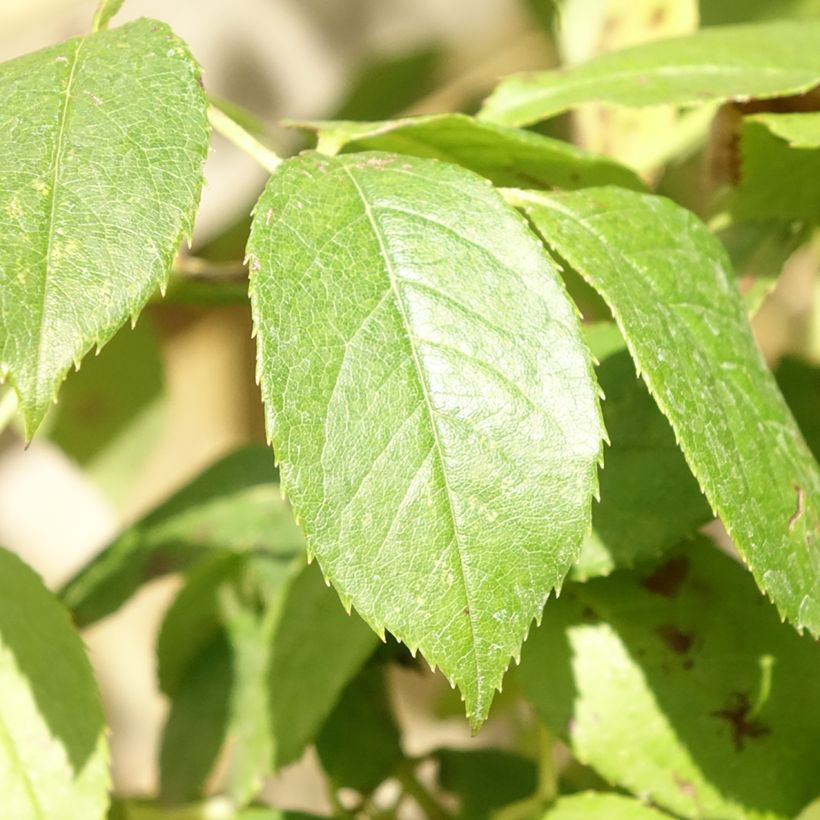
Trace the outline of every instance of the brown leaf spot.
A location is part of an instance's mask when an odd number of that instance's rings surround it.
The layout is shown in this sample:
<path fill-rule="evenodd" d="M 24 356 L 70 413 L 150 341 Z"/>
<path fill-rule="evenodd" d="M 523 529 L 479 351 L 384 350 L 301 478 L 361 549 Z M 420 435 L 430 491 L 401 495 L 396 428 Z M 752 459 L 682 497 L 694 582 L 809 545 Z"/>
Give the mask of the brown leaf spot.
<path fill-rule="evenodd" d="M 676 596 L 688 574 L 689 568 L 689 560 L 681 555 L 671 559 L 657 569 L 641 583 L 643 587 L 654 594 L 660 595 L 671 598 Z"/>
<path fill-rule="evenodd" d="M 674 653 L 683 655 L 689 652 L 694 641 L 694 634 L 684 632 L 673 625 L 667 624 L 658 628 L 658 633 L 665 644 Z"/>
<path fill-rule="evenodd" d="M 804 500 L 805 493 L 802 487 L 796 484 L 793 484 L 796 494 L 796 508 L 794 512 L 789 518 L 788 525 L 789 530 L 792 530 L 803 514 Z"/>
<path fill-rule="evenodd" d="M 752 739 L 759 738 L 769 734 L 771 729 L 749 715 L 751 705 L 748 696 L 744 693 L 735 692 L 730 694 L 726 705 L 723 709 L 712 712 L 711 715 L 726 721 L 730 727 L 735 748 L 738 752 L 742 750 L 746 741 Z"/>

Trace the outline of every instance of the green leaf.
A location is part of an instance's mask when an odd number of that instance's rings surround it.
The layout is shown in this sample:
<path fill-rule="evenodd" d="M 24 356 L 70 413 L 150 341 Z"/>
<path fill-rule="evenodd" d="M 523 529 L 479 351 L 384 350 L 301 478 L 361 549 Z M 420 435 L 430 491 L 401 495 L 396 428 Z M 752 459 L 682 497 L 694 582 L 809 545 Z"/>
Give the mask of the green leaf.
<path fill-rule="evenodd" d="M 164 24 L 141 19 L 117 29 L 74 39 L 0 65 L 0 293 L 0 379 L 8 378 L 17 389 L 28 437 L 34 434 L 72 364 L 77 365 L 90 348 L 104 344 L 129 317 L 135 318 L 151 294 L 165 283 L 172 259 L 183 236 L 189 236 L 199 197 L 209 134 L 204 93 L 199 84 L 199 69 L 185 46 Z"/>
<path fill-rule="evenodd" d="M 371 56 L 348 85 L 346 96 L 333 115 L 335 119 L 354 120 L 372 120 L 390 116 L 402 111 L 427 94 L 435 90 L 439 71 L 441 67 L 443 52 L 439 47 L 429 46 L 411 52 L 397 55 Z"/>
<path fill-rule="evenodd" d="M 820 186 L 811 182 L 820 178 L 820 112 L 793 114 L 765 114 L 744 118 L 741 136 L 741 178 L 731 202 L 733 216 L 746 219 L 759 219 L 772 218 L 802 220 L 809 223 L 820 224 Z"/>
<path fill-rule="evenodd" d="M 803 436 L 816 459 L 820 459 L 820 415 L 817 411 L 820 406 L 820 366 L 814 365 L 794 357 L 784 357 L 778 364 L 775 375 L 779 387 L 797 422 Z"/>
<path fill-rule="evenodd" d="M 163 622 L 156 647 L 160 687 L 173 701 L 163 740 L 162 792 L 166 800 L 180 802 L 200 797 L 226 736 L 232 736 L 232 752 L 227 772 L 227 789 L 236 805 L 243 805 L 256 795 L 270 766 L 270 742 L 266 714 L 265 669 L 269 652 L 271 614 L 278 591 L 291 572 L 292 561 L 268 555 L 219 554 L 192 569 Z M 184 753 L 186 726 L 191 736 L 200 738 L 195 755 Z M 190 725 L 196 720 L 209 725 Z"/>
<path fill-rule="evenodd" d="M 3 816 L 17 820 L 40 820 L 59 817 L 104 818 L 108 804 L 108 752 L 104 720 L 97 687 L 81 641 L 72 628 L 67 613 L 32 570 L 12 554 L 0 548 L 0 791 Z"/>
<path fill-rule="evenodd" d="M 263 776 L 299 758 L 318 733 L 344 689 L 374 649 L 378 639 L 358 617 L 347 615 L 323 580 L 317 566 L 305 567 L 302 557 L 284 562 L 279 556 L 242 554 L 215 557 L 193 569 L 164 621 L 157 646 L 160 685 L 181 713 L 179 723 L 194 716 L 205 691 L 223 692 L 224 667 L 203 659 L 225 642 L 230 675 L 227 710 L 211 705 L 212 719 L 222 725 L 210 727 L 210 738 L 231 737 L 233 750 L 227 769 L 227 787 L 234 801 L 240 805 L 251 799 L 262 785 Z M 172 747 L 169 739 L 167 752 L 169 792 L 185 800 L 198 796 L 219 750 L 212 747 L 188 764 L 171 759 L 173 754 L 182 755 L 185 745 Z M 176 745 L 184 733 L 174 730 L 173 741 Z"/>
<path fill-rule="evenodd" d="M 384 122 L 364 123 L 338 121 L 296 122 L 290 124 L 318 132 L 319 150 L 326 152 L 380 150 L 421 157 L 433 158 L 459 165 L 488 178 L 496 185 L 572 189 L 593 185 L 612 184 L 643 191 L 645 186 L 633 171 L 606 157 L 586 152 L 569 143 L 531 132 L 487 123 L 462 114 L 435 114 Z"/>
<path fill-rule="evenodd" d="M 304 539 L 282 499 L 270 453 L 265 447 L 251 446 L 234 452 L 213 465 L 157 508 L 127 529 L 69 581 L 60 594 L 79 625 L 87 625 L 115 611 L 143 584 L 161 575 L 185 569 L 213 550 L 247 551 L 259 549 L 280 555 L 293 555 L 304 549 Z"/>
<path fill-rule="evenodd" d="M 516 754 L 496 749 L 467 750 L 439 749 L 433 754 L 439 765 L 438 779 L 442 788 L 459 796 L 461 804 L 457 817 L 467 820 L 480 820 L 491 817 L 494 811 L 504 806 L 524 799 L 534 794 L 537 787 L 537 770 L 534 762 Z"/>
<path fill-rule="evenodd" d="M 399 732 L 392 714 L 386 686 L 385 670 L 382 665 L 369 664 L 348 685 L 316 738 L 316 749 L 323 768 L 336 788 L 347 787 L 355 789 L 365 795 L 369 794 L 394 773 L 403 758 Z"/>
<path fill-rule="evenodd" d="M 167 410 L 159 345 L 150 325 L 144 321 L 134 329 L 123 328 L 97 357 L 89 357 L 79 372 L 70 375 L 61 391 L 60 402 L 46 418 L 43 432 L 82 467 L 86 475 L 113 500 L 118 501 L 125 495 L 163 429 Z"/>
<path fill-rule="evenodd" d="M 544 816 L 542 820 L 592 820 L 596 818 L 603 820 L 659 820 L 669 816 L 632 798 L 614 793 L 603 793 L 588 791 L 559 799 Z"/>
<path fill-rule="evenodd" d="M 751 125 L 761 125 L 794 148 L 820 148 L 820 112 L 801 112 L 780 114 L 766 113 L 745 117 L 743 121 L 744 127 Z"/>
<path fill-rule="evenodd" d="M 171 706 L 163 731 L 159 757 L 160 784 L 159 793 L 163 804 L 178 804 L 200 797 L 225 741 L 230 714 L 230 698 L 232 679 L 232 658 L 230 646 L 224 633 L 199 652 L 186 668 L 171 700 Z"/>
<path fill-rule="evenodd" d="M 700 22 L 702 26 L 713 26 L 761 19 L 780 18 L 817 17 L 820 13 L 820 0 L 771 0 L 700 0 Z"/>
<path fill-rule="evenodd" d="M 599 364 L 596 371 L 605 399 L 602 405 L 604 421 L 611 443 L 605 454 L 605 467 L 600 474 L 600 502 L 592 506 L 592 530 L 584 542 L 579 561 L 573 568 L 572 579 L 579 580 L 608 574 L 615 568 L 633 566 L 636 562 L 662 553 L 711 519 L 712 514 L 676 443 L 672 429 L 639 379 L 624 342 L 613 322 L 584 326 L 584 335 Z"/>
<path fill-rule="evenodd" d="M 597 769 L 609 781 L 684 817 L 757 818 L 790 818 L 817 793 L 817 741 L 820 731 L 820 703 L 813 693 L 820 670 L 820 654 L 815 643 L 780 623 L 738 563 L 703 539 L 686 545 L 652 573 L 624 572 L 568 588 L 560 600 L 548 603 L 541 628 L 533 631 L 525 647 L 519 675 L 540 716 L 568 741 L 577 758 Z"/>
<path fill-rule="evenodd" d="M 731 222 L 715 233 L 728 252 L 748 314 L 753 316 L 776 285 L 782 269 L 794 251 L 810 237 L 810 231 L 806 225 L 800 222 L 783 221 L 779 219 L 763 220 L 744 220 Z"/>
<path fill-rule="evenodd" d="M 298 759 L 315 738 L 346 686 L 373 652 L 377 644 L 377 638 L 357 616 L 345 613 L 336 597 L 326 586 L 316 564 L 303 568 L 288 584 L 281 599 L 271 639 L 271 654 L 267 669 L 267 686 L 270 729 L 273 740 L 273 771 L 277 770 Z"/>
<path fill-rule="evenodd" d="M 548 244 L 599 291 L 612 310 L 637 367 L 658 404 L 671 423 L 692 471 L 761 587 L 777 605 L 779 611 L 798 627 L 820 634 L 820 472 L 756 346 L 723 247 L 694 215 L 662 198 L 611 188 L 561 194 L 528 193 L 516 195 Z"/>
<path fill-rule="evenodd" d="M 347 606 L 353 605 L 377 632 L 387 629 L 460 686 L 474 728 L 486 718 L 493 693 L 552 588 L 559 586 L 576 557 L 588 523 L 602 436 L 596 388 L 588 354 L 581 341 L 576 315 L 552 266 L 520 218 L 484 180 L 460 168 L 433 161 L 375 152 L 337 157 L 306 154 L 282 164 L 259 201 L 249 244 L 252 307 L 258 340 L 258 368 L 270 435 L 281 466 L 283 484 L 323 569 Z"/>
<path fill-rule="evenodd" d="M 188 669 L 197 657 L 224 634 L 226 625 L 220 599 L 220 593 L 237 582 L 246 567 L 246 555 L 239 553 L 217 554 L 205 560 L 190 570 L 183 586 L 166 612 L 157 640 L 158 681 L 161 691 L 170 696 L 175 694 L 187 673 Z"/>
<path fill-rule="evenodd" d="M 650 42 L 621 51 L 604 54 L 574 68 L 512 75 L 503 80 L 487 101 L 479 116 L 488 121 L 517 126 L 536 122 L 587 102 L 604 102 L 626 106 L 643 106 L 664 104 L 693 105 L 732 99 L 767 98 L 802 93 L 820 82 L 820 20 L 805 20 L 705 29 L 688 36 Z"/>

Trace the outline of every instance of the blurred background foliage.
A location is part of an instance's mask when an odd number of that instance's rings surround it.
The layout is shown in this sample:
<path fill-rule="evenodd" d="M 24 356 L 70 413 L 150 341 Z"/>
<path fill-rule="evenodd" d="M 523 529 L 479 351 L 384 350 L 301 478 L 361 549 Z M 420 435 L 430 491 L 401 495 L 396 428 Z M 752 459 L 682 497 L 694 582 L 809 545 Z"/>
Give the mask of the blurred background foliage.
<path fill-rule="evenodd" d="M 126 329 L 67 382 L 41 436 L 23 453 L 14 429 L 0 437 L 0 541 L 19 553 L 55 588 L 120 531 L 218 458 L 238 447 L 265 441 L 242 265 L 251 207 L 265 182 L 262 170 L 217 136 L 206 169 L 207 185 L 192 249 L 182 249 L 167 300 L 153 302 L 133 332 Z M 280 119 L 373 119 L 445 111 L 473 112 L 501 76 L 515 71 L 574 64 L 600 53 L 713 25 L 820 14 L 819 0 L 293 0 L 128 0 L 117 22 L 144 15 L 162 18 L 187 40 L 202 64 L 208 93 L 232 103 L 234 116 L 285 154 L 309 145 L 305 133 L 280 127 Z M 312 749 L 265 784 L 264 797 L 306 811 L 326 813 L 345 793 L 330 796 L 317 762 L 332 776 L 368 795 L 404 756 L 429 759 L 418 775 L 446 802 L 461 793 L 463 817 L 481 817 L 493 807 L 525 798 L 546 778 L 558 778 L 567 792 L 597 787 L 602 781 L 558 743 L 543 761 L 544 740 L 511 680 L 479 738 L 470 740 L 457 698 L 441 679 L 387 643 L 349 684 Z M 112 737 L 115 788 L 120 795 L 161 794 L 186 800 L 213 765 L 223 738 L 208 736 L 207 711 L 253 707 L 254 691 L 243 706 L 228 707 L 228 681 L 206 676 L 163 681 L 163 640 L 156 679 L 155 644 L 159 631 L 173 645 L 174 610 L 164 614 L 181 586 L 177 571 L 186 561 L 173 544 L 195 542 L 176 506 L 139 530 L 162 560 L 152 566 L 154 580 L 114 615 L 84 632 L 102 686 Z M 682 111 L 668 106 L 636 111 L 589 104 L 537 128 L 626 163 L 657 191 L 673 197 L 706 219 L 719 219 L 724 188 L 738 182 L 738 144 L 744 106 Z M 723 237 L 741 274 L 741 285 L 761 307 L 753 321 L 757 337 L 816 453 L 820 400 L 820 293 L 817 243 L 794 249 L 807 237 L 802 228 L 763 216 L 752 231 L 727 226 Z M 5 60 L 87 30 L 95 0 L 7 0 L 0 5 L 0 59 Z M 282 583 L 290 568 L 249 559 L 232 568 L 249 597 Z M 208 563 L 183 589 L 208 611 L 226 603 L 207 582 Z M 216 627 L 202 636 L 202 663 L 211 664 L 237 647 Z M 607 311 L 586 285 L 569 279 L 587 321 L 606 319 Z M 370 755 L 372 766 L 349 772 L 350 756 L 339 756 L 334 738 L 355 736 L 359 745 L 349 755 Z M 228 778 L 245 790 L 255 774 L 217 766 L 214 783 Z M 229 631 L 276 629 L 262 610 L 258 623 L 227 619 Z M 198 753 L 182 761 L 174 752 L 174 735 Z M 186 686 L 193 694 L 169 711 L 168 696 Z M 317 579 L 288 576 L 287 589 Z M 503 793 L 486 782 L 503 771 Z M 269 519 L 251 511 L 249 520 L 263 527 Z M 249 506 L 270 497 L 249 495 Z M 252 654 L 231 661 L 253 664 Z M 392 791 L 378 798 L 389 806 Z"/>

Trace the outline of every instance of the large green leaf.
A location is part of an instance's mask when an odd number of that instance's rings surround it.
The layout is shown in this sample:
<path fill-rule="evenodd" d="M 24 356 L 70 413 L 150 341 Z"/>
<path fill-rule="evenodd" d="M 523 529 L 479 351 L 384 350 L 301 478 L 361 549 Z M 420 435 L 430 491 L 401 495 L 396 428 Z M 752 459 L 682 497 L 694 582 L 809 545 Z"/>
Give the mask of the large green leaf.
<path fill-rule="evenodd" d="M 144 583 L 167 573 L 183 570 L 213 550 L 249 551 L 256 548 L 280 555 L 293 555 L 304 549 L 303 537 L 282 499 L 270 453 L 265 447 L 251 446 L 233 452 L 210 467 L 157 508 L 127 529 L 69 581 L 61 594 L 78 624 L 86 625 L 115 611 Z"/>
<path fill-rule="evenodd" d="M 81 641 L 72 628 L 67 614 L 33 571 L 12 554 L 0 548 L 0 802 L 3 816 L 17 820 L 43 820 L 47 818 L 86 818 L 100 820 L 105 816 L 108 800 L 109 775 L 106 730 L 96 684 Z"/>
<path fill-rule="evenodd" d="M 504 80 L 486 102 L 480 115 L 483 119 L 507 125 L 523 125 L 547 118 L 586 102 L 604 102 L 627 106 L 642 106 L 664 104 L 692 105 L 737 98 L 767 98 L 803 92 L 820 82 L 820 20 L 787 21 L 706 29 L 689 36 L 657 41 L 602 55 L 575 68 L 513 75 Z"/>
<path fill-rule="evenodd" d="M 490 179 L 496 185 L 520 187 L 537 187 L 571 189 L 593 185 L 615 184 L 642 191 L 645 186 L 633 171 L 606 157 L 586 152 L 569 143 L 531 132 L 483 122 L 462 114 L 436 114 L 376 123 L 336 122 L 298 122 L 293 125 L 317 131 L 319 139 L 318 149 L 323 152 L 380 150 L 442 160 L 463 166 Z"/>
<path fill-rule="evenodd" d="M 172 258 L 183 236 L 190 234 L 199 197 L 208 137 L 205 96 L 199 83 L 199 69 L 184 44 L 162 23 L 141 19 L 112 31 L 99 31 L 0 65 L 0 379 L 10 378 L 18 392 L 29 438 L 38 426 L 69 369 L 93 347 L 103 345 L 129 317 L 135 317 L 154 290 L 165 283 Z"/>
<path fill-rule="evenodd" d="M 613 569 L 627 567 L 669 549 L 712 518 L 711 511 L 676 442 L 672 429 L 638 377 L 624 342 L 614 322 L 584 326 L 584 336 L 599 363 L 595 371 L 606 399 L 602 405 L 604 421 L 610 440 L 605 456 L 605 467 L 600 474 L 600 502 L 593 505 L 592 530 L 585 540 L 578 563 L 573 568 L 572 577 L 578 580 L 610 573 Z"/>
<path fill-rule="evenodd" d="M 732 213 L 742 218 L 773 218 L 799 220 L 815 224 L 820 223 L 820 186 L 815 181 L 820 178 L 820 112 L 785 114 L 763 114 L 744 118 L 741 135 L 741 178 L 731 204 Z"/>
<path fill-rule="evenodd" d="M 552 587 L 559 586 L 577 555 L 588 521 L 602 434 L 591 360 L 580 339 L 577 318 L 554 269 L 524 223 L 487 182 L 464 169 L 434 161 L 374 152 L 336 157 L 308 154 L 283 163 L 260 198 L 248 248 L 253 312 L 258 341 L 258 368 L 270 436 L 281 466 L 282 481 L 324 571 L 348 607 L 352 603 L 374 630 L 388 630 L 459 684 L 474 727 L 485 719 L 495 689 Z"/>
<path fill-rule="evenodd" d="M 562 194 L 511 193 L 524 207 L 548 244 L 599 291 L 611 308 L 637 366 L 662 411 L 670 421 L 689 464 L 711 504 L 724 523 L 761 588 L 772 598 L 781 613 L 799 627 L 820 635 L 820 472 L 757 348 L 723 248 L 694 215 L 664 199 L 609 187 Z"/>
<path fill-rule="evenodd" d="M 615 793 L 602 793 L 589 791 L 560 798 L 543 817 L 542 820 L 663 820 L 667 815 L 634 799 Z"/>
<path fill-rule="evenodd" d="M 541 628 L 533 631 L 524 649 L 520 673 L 526 690 L 544 721 L 567 739 L 578 759 L 595 767 L 606 779 L 684 817 L 748 818 L 791 818 L 817 794 L 817 739 L 820 734 L 820 703 L 814 694 L 820 670 L 820 653 L 815 642 L 780 623 L 740 565 L 703 539 L 685 546 L 653 573 L 626 572 L 568 587 L 561 599 L 548 603 Z"/>

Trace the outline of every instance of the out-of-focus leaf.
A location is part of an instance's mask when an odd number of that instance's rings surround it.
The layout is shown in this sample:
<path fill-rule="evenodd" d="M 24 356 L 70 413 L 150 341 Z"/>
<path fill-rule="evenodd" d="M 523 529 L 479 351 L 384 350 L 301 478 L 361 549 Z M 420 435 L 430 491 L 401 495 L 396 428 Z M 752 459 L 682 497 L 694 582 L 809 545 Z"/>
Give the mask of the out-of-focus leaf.
<path fill-rule="evenodd" d="M 787 403 L 796 420 L 805 440 L 817 459 L 820 460 L 820 367 L 793 357 L 785 357 L 780 361 L 775 372 L 775 377 Z"/>
<path fill-rule="evenodd" d="M 632 566 L 636 561 L 657 555 L 670 548 L 712 518 L 712 513 L 677 444 L 671 427 L 636 374 L 634 364 L 614 322 L 585 326 L 585 337 L 599 363 L 597 370 L 598 379 L 605 397 L 602 408 L 611 445 L 605 452 L 604 468 L 599 475 L 601 501 L 593 505 L 592 530 L 584 543 L 579 561 L 573 569 L 572 577 L 577 580 L 607 574 L 616 568 Z"/>
<path fill-rule="evenodd" d="M 502 81 L 478 115 L 485 120 L 507 125 L 521 126 L 547 118 L 586 102 L 602 102 L 635 107 L 664 104 L 693 105 L 752 97 L 767 98 L 800 93 L 820 83 L 820 20 L 805 20 L 705 29 L 689 36 L 657 41 L 602 55 L 572 69 L 513 75 Z"/>
<path fill-rule="evenodd" d="M 316 738 L 316 748 L 322 765 L 335 787 L 349 787 L 368 795 L 394 772 L 403 757 L 398 729 L 392 714 L 386 687 L 384 666 L 370 663 L 350 682 Z"/>
<path fill-rule="evenodd" d="M 601 54 L 623 49 L 649 41 L 689 34 L 698 28 L 697 0 L 594 0 L 563 0 L 557 42 L 564 64 L 570 66 L 587 61 Z M 682 146 L 692 139 L 689 121 L 692 115 L 668 105 L 639 110 L 593 103 L 581 106 L 572 115 L 574 141 L 589 150 L 605 154 L 643 172 L 650 172 L 667 158 L 678 154 Z M 699 123 L 701 133 L 705 134 L 708 128 L 708 117 L 701 117 Z"/>
<path fill-rule="evenodd" d="M 183 570 L 212 550 L 226 549 L 240 551 L 258 549 L 281 555 L 293 555 L 304 549 L 304 539 L 281 495 L 269 449 L 253 446 L 232 453 L 209 468 L 149 514 L 126 530 L 68 582 L 61 594 L 79 624 L 86 625 L 115 611 L 143 584 L 166 573 Z"/>
<path fill-rule="evenodd" d="M 459 165 L 482 175 L 501 186 L 573 189 L 594 185 L 610 184 L 640 190 L 645 187 L 634 172 L 607 157 L 586 152 L 567 142 L 527 131 L 486 123 L 463 114 L 435 114 L 378 123 L 363 123 L 338 121 L 294 122 L 294 126 L 315 130 L 318 134 L 319 149 L 324 152 L 380 150 L 421 157 L 433 158 Z"/>
<path fill-rule="evenodd" d="M 271 654 L 267 670 L 267 685 L 271 735 L 273 739 L 273 769 L 277 770 L 299 758 L 308 744 L 313 741 L 344 689 L 376 647 L 378 640 L 371 630 L 354 614 L 347 614 L 332 591 L 327 588 L 317 564 L 312 564 L 295 575 L 286 588 L 272 633 Z"/>
<path fill-rule="evenodd" d="M 601 447 L 600 409 L 590 356 L 581 339 L 576 314 L 553 267 L 525 223 L 485 180 L 456 165 L 379 152 L 332 157 L 311 153 L 283 162 L 259 202 L 248 248 L 259 371 L 269 434 L 281 465 L 283 484 L 324 572 L 343 600 L 380 633 L 386 628 L 459 685 L 473 727 L 482 724 L 505 671 L 552 588 L 559 586 L 577 555 L 588 524 Z"/>
<path fill-rule="evenodd" d="M 686 544 L 653 572 L 624 572 L 567 588 L 560 599 L 547 604 L 541 628 L 534 630 L 525 646 L 520 672 L 522 682 L 543 720 L 567 740 L 578 759 L 595 767 L 606 779 L 683 817 L 758 818 L 791 818 L 817 793 L 817 738 L 820 731 L 820 705 L 814 692 L 820 669 L 820 655 L 816 643 L 782 624 L 739 564 L 704 539 Z"/>
<path fill-rule="evenodd" d="M 740 180 L 731 203 L 731 211 L 736 217 L 746 219 L 794 219 L 816 224 L 820 223 L 820 184 L 815 184 L 820 177 L 820 111 L 811 113 L 761 114 L 744 118 L 741 136 L 741 151 L 742 159 Z"/>
<path fill-rule="evenodd" d="M 470 751 L 450 749 L 439 749 L 433 754 L 439 765 L 438 779 L 441 787 L 446 791 L 456 794 L 460 800 L 460 810 L 457 816 L 466 820 L 481 820 L 491 817 L 495 810 L 533 795 L 537 786 L 537 770 L 534 762 L 518 755 L 495 749 L 485 749 Z"/>
<path fill-rule="evenodd" d="M 172 259 L 183 237 L 190 235 L 199 198 L 209 133 L 205 96 L 199 82 L 200 70 L 183 43 L 163 23 L 142 19 L 112 30 L 77 38 L 0 65 L 0 293 L 0 379 L 9 379 L 18 392 L 28 438 L 36 431 L 72 364 L 78 364 L 91 348 L 103 346 L 129 317 L 135 317 L 153 292 L 166 283 Z"/>
<path fill-rule="evenodd" d="M 700 0 L 700 20 L 702 26 L 715 26 L 769 19 L 786 18 L 817 18 L 820 13 L 820 0 Z"/>
<path fill-rule="evenodd" d="M 755 343 L 727 256 L 719 242 L 693 214 L 663 198 L 612 188 L 562 193 L 514 193 L 547 243 L 593 285 L 610 305 L 632 356 L 657 404 L 670 421 L 694 475 L 761 587 L 793 625 L 820 634 L 820 470 L 805 443 Z"/>
<path fill-rule="evenodd" d="M 171 699 L 171 706 L 163 731 L 159 758 L 160 798 L 166 804 L 178 804 L 200 798 L 225 741 L 230 717 L 230 697 L 232 685 L 232 650 L 224 633 L 216 638 L 196 655 L 186 667 Z"/>
<path fill-rule="evenodd" d="M 782 269 L 793 252 L 808 239 L 810 232 L 807 226 L 800 222 L 789 222 L 774 219 L 762 221 L 754 220 L 736 221 L 717 231 L 717 235 L 728 252 L 747 311 L 750 316 L 755 314 L 767 296 L 775 287 Z"/>
<path fill-rule="evenodd" d="M 12 554 L 0 548 L 0 814 L 10 820 L 44 820 L 48 818 L 103 818 L 108 804 L 109 775 L 106 730 L 97 687 L 81 641 L 72 628 L 67 613 L 32 570 Z"/>
<path fill-rule="evenodd" d="M 598 817 L 602 820 L 661 820 L 670 816 L 632 798 L 614 793 L 602 793 L 591 791 L 560 798 L 544 816 L 542 820 L 593 820 Z"/>
<path fill-rule="evenodd" d="M 334 120 L 376 120 L 393 116 L 402 112 L 423 96 L 434 90 L 436 83 L 436 76 L 442 62 L 443 52 L 439 47 L 427 47 L 404 55 L 373 58 L 363 66 L 348 87 L 347 95 L 334 114 Z"/>
<path fill-rule="evenodd" d="M 171 807 L 152 801 L 132 799 L 114 799 L 107 820 L 327 820 L 329 818 L 297 811 L 280 810 L 262 806 L 253 806 L 237 810 L 225 798 L 217 797 L 204 802 Z"/>
<path fill-rule="evenodd" d="M 116 502 L 130 487 L 133 478 L 161 431 L 166 413 L 162 367 L 158 343 L 150 325 L 143 321 L 135 329 L 122 329 L 97 356 L 86 359 L 80 371 L 70 375 L 61 391 L 60 402 L 46 418 L 45 426 L 48 437 L 83 467 L 87 475 Z"/>
<path fill-rule="evenodd" d="M 231 752 L 226 769 L 226 789 L 236 805 L 244 805 L 257 794 L 266 775 L 297 759 L 315 738 L 343 690 L 374 649 L 378 639 L 358 617 L 345 614 L 335 594 L 325 586 L 317 566 L 305 567 L 302 557 L 285 561 L 281 556 L 259 553 L 217 556 L 193 569 L 165 619 L 158 643 L 159 676 L 162 689 L 171 696 L 173 704 L 164 746 L 166 793 L 182 800 L 199 797 L 224 739 L 228 738 Z M 197 729 L 210 744 L 190 762 L 178 762 L 173 755 L 186 755 L 183 726 L 204 708 L 199 701 L 209 690 L 219 702 L 209 707 L 214 725 Z M 226 662 L 208 661 L 215 652 L 227 653 Z"/>
<path fill-rule="evenodd" d="M 225 738 L 230 736 L 232 752 L 227 772 L 227 790 L 236 805 L 244 805 L 257 794 L 270 767 L 271 743 L 268 728 L 265 680 L 272 626 L 282 586 L 294 570 L 294 561 L 267 554 L 228 553 L 211 558 L 192 569 L 163 622 L 157 645 L 158 675 L 161 689 L 172 698 L 172 707 L 164 736 L 162 768 L 163 795 L 170 801 L 182 802 L 200 797 Z M 187 723 L 202 717 L 213 725 L 193 727 L 190 733 L 202 735 L 202 744 L 190 761 L 177 759 L 187 757 L 184 735 Z M 208 694 L 216 700 L 210 705 L 201 702 Z"/>

